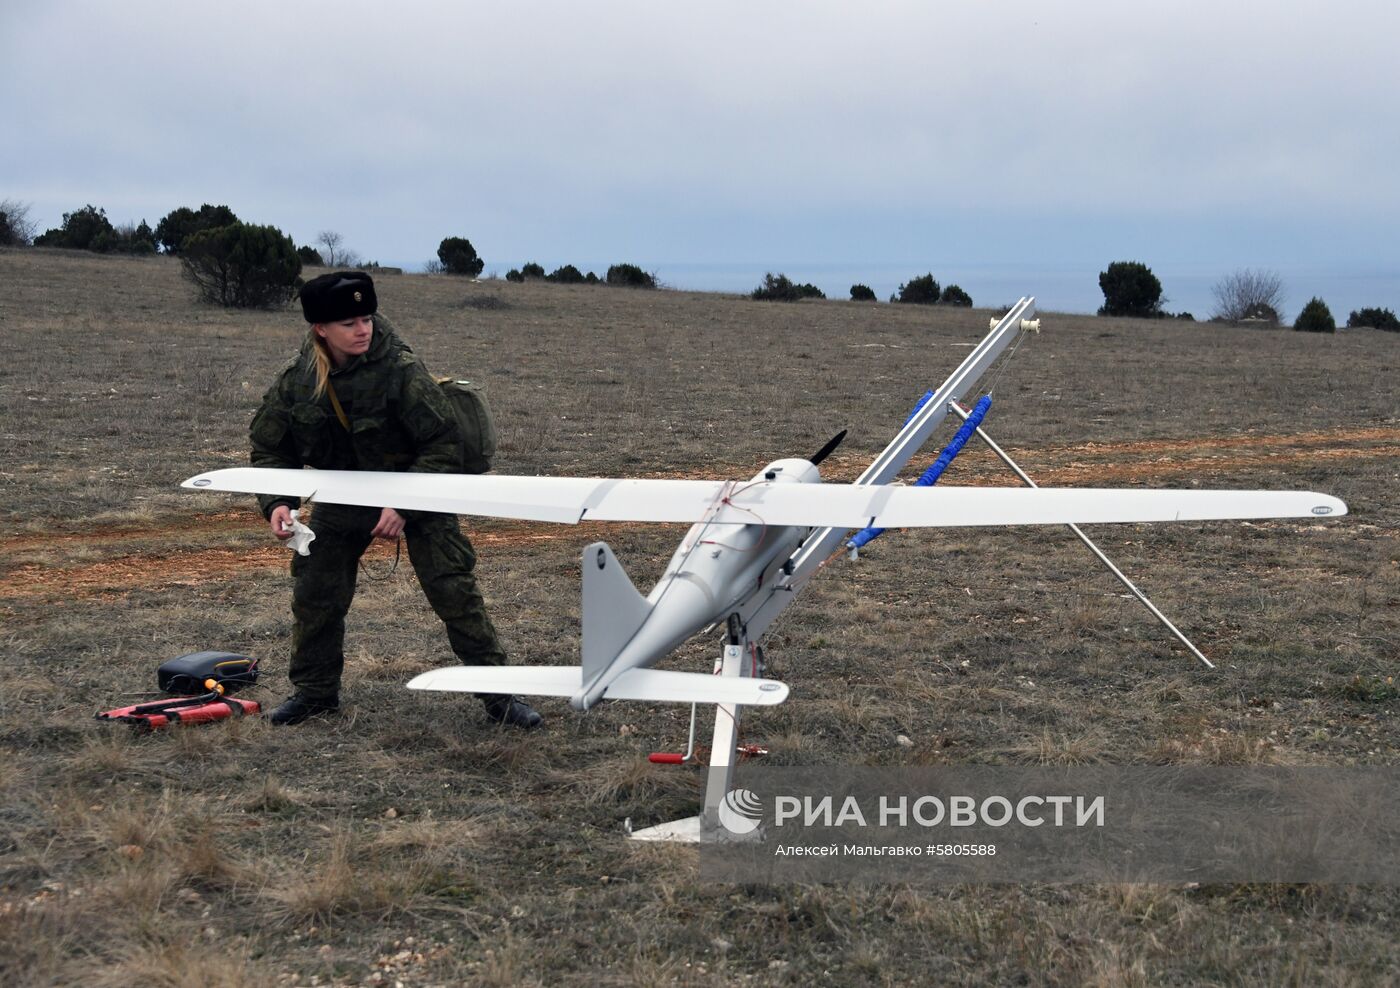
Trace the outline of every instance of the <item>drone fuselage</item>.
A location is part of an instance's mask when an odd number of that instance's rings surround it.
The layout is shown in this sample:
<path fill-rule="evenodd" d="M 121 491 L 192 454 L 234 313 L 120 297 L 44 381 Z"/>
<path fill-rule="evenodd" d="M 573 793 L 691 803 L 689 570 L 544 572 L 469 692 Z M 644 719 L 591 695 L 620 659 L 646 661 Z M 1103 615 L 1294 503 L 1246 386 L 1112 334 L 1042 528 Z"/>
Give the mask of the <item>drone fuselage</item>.
<path fill-rule="evenodd" d="M 570 702 L 576 709 L 586 710 L 606 694 L 607 686 L 627 669 L 652 666 L 693 635 L 739 611 L 793 555 L 810 528 L 765 524 L 759 507 L 751 524 L 719 524 L 704 521 L 693 524 L 670 560 L 662 576 L 646 599 L 651 608 L 646 618 L 612 662 L 577 692 Z M 790 458 L 773 462 L 736 490 L 758 483 L 821 483 L 818 468 L 806 459 Z"/>

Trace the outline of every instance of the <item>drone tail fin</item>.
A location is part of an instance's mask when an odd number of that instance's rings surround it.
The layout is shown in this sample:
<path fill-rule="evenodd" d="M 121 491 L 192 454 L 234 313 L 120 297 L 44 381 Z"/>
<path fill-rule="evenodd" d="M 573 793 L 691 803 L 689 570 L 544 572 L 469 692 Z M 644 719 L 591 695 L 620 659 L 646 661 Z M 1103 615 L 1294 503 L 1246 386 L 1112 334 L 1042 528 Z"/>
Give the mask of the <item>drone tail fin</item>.
<path fill-rule="evenodd" d="M 611 664 L 650 615 L 652 606 L 637 590 L 608 545 L 597 541 L 584 549 L 582 559 L 582 622 L 581 659 L 584 682 L 589 682 Z"/>

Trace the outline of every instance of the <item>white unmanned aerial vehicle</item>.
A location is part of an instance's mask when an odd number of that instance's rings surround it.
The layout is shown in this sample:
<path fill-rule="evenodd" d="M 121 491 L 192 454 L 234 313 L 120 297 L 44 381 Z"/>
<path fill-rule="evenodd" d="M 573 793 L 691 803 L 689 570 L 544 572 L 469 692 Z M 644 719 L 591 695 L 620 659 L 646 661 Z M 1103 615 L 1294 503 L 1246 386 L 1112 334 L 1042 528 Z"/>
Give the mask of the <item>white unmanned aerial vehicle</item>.
<path fill-rule="evenodd" d="M 414 689 L 563 696 L 584 711 L 603 699 L 718 704 L 710 777 L 703 815 L 634 834 L 655 839 L 699 839 L 715 831 L 718 805 L 728 791 L 737 737 L 737 705 L 775 705 L 788 697 L 787 685 L 761 676 L 759 637 L 854 529 L 881 528 L 1084 524 L 1341 516 L 1348 510 L 1338 498 L 1311 492 L 1038 488 L 992 443 L 1029 488 L 910 487 L 891 483 L 951 410 L 967 420 L 956 399 L 968 395 L 1008 345 L 1033 328 L 1034 298 L 1024 298 L 1004 316 L 853 484 L 822 484 L 817 466 L 840 440 L 839 436 L 811 459 L 777 459 L 748 481 L 580 478 L 232 468 L 203 473 L 184 482 L 186 488 L 277 495 L 335 503 L 566 523 L 601 521 L 693 523 L 660 580 L 646 597 L 636 589 L 606 543 L 596 542 L 583 550 L 581 663 L 561 666 L 455 666 L 421 674 L 407 685 Z M 727 627 L 727 643 L 713 675 L 651 668 L 690 636 L 720 623 Z M 1149 608 L 1152 604 L 1115 569 L 1115 573 Z"/>

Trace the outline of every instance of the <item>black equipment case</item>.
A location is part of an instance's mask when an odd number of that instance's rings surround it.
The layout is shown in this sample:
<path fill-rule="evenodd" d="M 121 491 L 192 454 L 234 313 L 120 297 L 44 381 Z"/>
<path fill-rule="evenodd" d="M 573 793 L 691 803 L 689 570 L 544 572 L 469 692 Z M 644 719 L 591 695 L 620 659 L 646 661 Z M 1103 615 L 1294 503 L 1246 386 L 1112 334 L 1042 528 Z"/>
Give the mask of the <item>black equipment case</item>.
<path fill-rule="evenodd" d="M 158 668 L 158 687 L 168 694 L 193 696 L 208 692 L 207 680 L 212 680 L 223 687 L 223 692 L 231 694 L 244 687 L 254 685 L 258 677 L 258 660 L 233 653 L 217 651 L 205 651 L 184 655 L 166 662 Z"/>

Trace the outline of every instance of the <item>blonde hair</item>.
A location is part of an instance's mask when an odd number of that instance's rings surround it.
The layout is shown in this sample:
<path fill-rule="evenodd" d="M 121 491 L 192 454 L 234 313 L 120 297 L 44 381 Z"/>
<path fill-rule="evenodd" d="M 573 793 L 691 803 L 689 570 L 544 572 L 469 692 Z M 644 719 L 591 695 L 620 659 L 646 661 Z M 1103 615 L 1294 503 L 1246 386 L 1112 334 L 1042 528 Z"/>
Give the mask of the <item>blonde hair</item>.
<path fill-rule="evenodd" d="M 309 330 L 312 347 L 316 385 L 314 392 L 314 398 L 318 399 L 326 392 L 333 363 L 325 341 L 316 331 L 314 324 Z"/>

